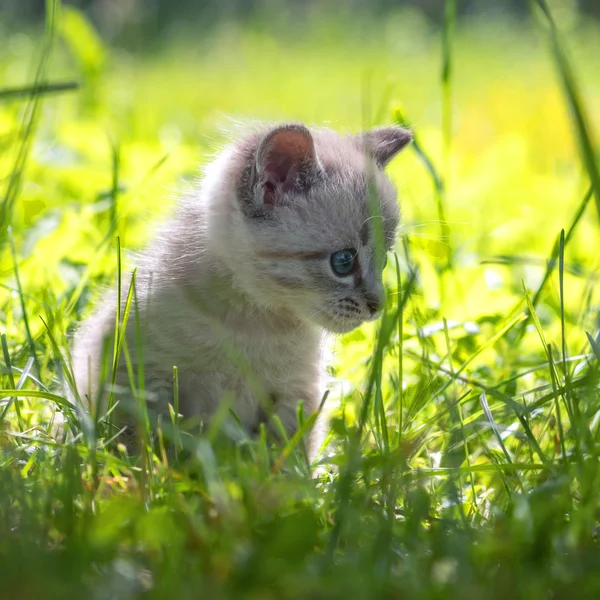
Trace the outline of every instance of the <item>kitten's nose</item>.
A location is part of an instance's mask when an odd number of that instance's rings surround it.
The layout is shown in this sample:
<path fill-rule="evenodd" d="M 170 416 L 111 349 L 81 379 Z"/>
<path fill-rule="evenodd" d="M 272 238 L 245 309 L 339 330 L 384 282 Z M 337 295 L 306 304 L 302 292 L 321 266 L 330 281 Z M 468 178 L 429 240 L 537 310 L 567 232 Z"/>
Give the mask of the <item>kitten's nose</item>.
<path fill-rule="evenodd" d="M 380 298 L 374 295 L 368 294 L 365 298 L 368 309 L 372 315 L 376 314 L 382 308 L 383 302 Z"/>

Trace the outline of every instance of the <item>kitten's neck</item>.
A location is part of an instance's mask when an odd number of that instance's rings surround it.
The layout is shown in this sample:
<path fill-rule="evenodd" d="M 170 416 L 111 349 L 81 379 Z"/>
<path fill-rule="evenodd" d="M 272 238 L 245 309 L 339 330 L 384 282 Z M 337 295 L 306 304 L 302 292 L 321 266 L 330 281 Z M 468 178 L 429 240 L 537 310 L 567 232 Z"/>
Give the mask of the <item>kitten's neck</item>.
<path fill-rule="evenodd" d="M 251 330 L 255 332 L 259 329 L 267 333 L 282 334 L 299 331 L 303 329 L 319 334 L 318 328 L 299 319 L 284 307 L 276 308 L 262 304 L 243 288 L 233 271 L 228 267 L 223 259 L 217 256 L 207 246 L 201 260 L 187 278 L 178 281 L 187 299 L 203 314 L 221 324 L 226 328 L 238 331 Z"/>

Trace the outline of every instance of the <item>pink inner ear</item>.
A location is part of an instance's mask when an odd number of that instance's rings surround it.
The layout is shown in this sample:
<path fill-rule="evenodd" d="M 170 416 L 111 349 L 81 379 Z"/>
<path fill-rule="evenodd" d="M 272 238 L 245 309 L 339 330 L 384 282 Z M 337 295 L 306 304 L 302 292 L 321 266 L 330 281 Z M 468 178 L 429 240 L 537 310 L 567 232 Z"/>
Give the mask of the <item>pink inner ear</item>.
<path fill-rule="evenodd" d="M 276 184 L 286 184 L 293 181 L 294 178 L 298 171 L 296 166 L 289 156 L 273 153 L 267 160 L 264 169 L 264 173 L 268 181 L 269 180 Z"/>
<path fill-rule="evenodd" d="M 265 139 L 260 152 L 259 165 L 259 177 L 262 183 L 265 204 L 276 204 L 282 193 L 292 190 L 297 184 L 298 172 L 314 163 L 315 155 L 313 140 L 308 130 L 285 128 L 277 130 Z"/>
<path fill-rule="evenodd" d="M 277 189 L 275 184 L 271 181 L 267 180 L 262 185 L 263 196 L 263 200 L 264 204 L 271 205 L 275 204 L 276 202 Z"/>
<path fill-rule="evenodd" d="M 296 182 L 296 178 L 298 171 L 296 167 L 292 164 L 287 163 L 278 163 L 277 168 L 270 168 L 267 166 L 263 175 L 263 182 L 264 204 L 275 204 L 277 200 L 277 195 L 294 189 Z"/>

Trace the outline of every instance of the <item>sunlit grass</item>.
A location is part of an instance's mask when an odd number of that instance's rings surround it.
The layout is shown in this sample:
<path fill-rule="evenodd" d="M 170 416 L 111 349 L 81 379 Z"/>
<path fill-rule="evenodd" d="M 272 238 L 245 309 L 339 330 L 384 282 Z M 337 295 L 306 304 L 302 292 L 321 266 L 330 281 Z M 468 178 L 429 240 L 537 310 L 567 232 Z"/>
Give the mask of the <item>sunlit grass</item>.
<path fill-rule="evenodd" d="M 82 15 L 65 7 L 46 33 L 0 31 L 0 186 L 4 217 L 0 250 L 0 329 L 2 340 L 0 411 L 1 569 L 5 597 L 110 598 L 154 597 L 263 598 L 538 598 L 599 595 L 597 527 L 599 404 L 598 276 L 600 248 L 595 152 L 600 110 L 599 26 L 571 21 L 572 30 L 548 32 L 544 26 L 476 20 L 454 24 L 453 2 L 448 2 L 445 39 L 416 12 L 403 12 L 378 20 L 320 15 L 300 30 L 258 20 L 245 28 L 229 25 L 198 40 L 176 36 L 146 54 L 106 47 Z M 168 211 L 174 197 L 194 182 L 201 165 L 223 140 L 230 118 L 298 119 L 355 131 L 364 123 L 408 122 L 418 143 L 391 165 L 404 217 L 395 258 L 387 266 L 388 302 L 383 320 L 337 340 L 329 402 L 333 407 L 329 450 L 315 479 L 298 447 L 299 436 L 276 448 L 262 431 L 259 439 L 223 444 L 213 426 L 196 442 L 174 412 L 162 431 L 177 436 L 176 452 L 148 435 L 142 461 L 129 456 L 99 415 L 88 416 L 65 402 L 70 376 L 66 350 L 71 329 L 88 312 L 99 287 L 113 284 L 128 251 L 146 242 L 153 222 Z M 76 441 L 66 443 L 52 421 L 58 409 Z M 124 270 L 120 285 L 127 290 L 131 280 Z"/>

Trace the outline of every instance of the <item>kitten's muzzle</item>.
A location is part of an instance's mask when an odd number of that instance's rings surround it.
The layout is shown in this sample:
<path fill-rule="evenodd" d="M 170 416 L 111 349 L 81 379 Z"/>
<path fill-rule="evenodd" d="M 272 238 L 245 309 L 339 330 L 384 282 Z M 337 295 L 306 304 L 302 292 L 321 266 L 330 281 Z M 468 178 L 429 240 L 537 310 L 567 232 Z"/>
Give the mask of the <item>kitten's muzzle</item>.
<path fill-rule="evenodd" d="M 384 301 L 383 299 L 371 294 L 366 294 L 365 299 L 366 305 L 372 317 L 376 314 L 381 311 Z"/>

